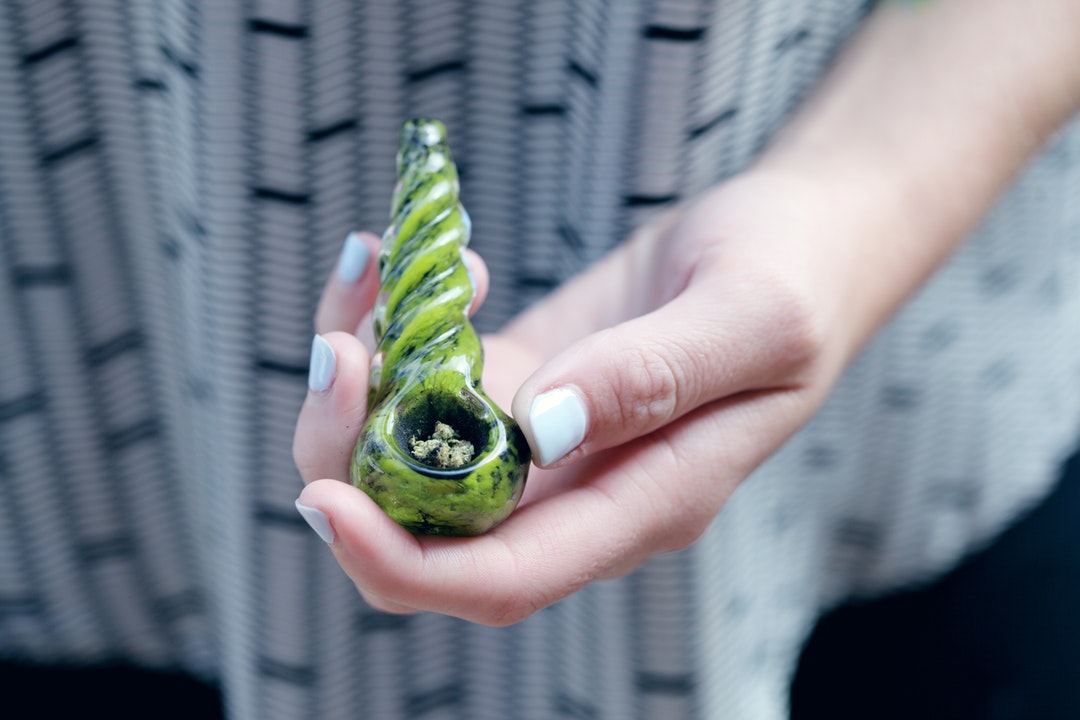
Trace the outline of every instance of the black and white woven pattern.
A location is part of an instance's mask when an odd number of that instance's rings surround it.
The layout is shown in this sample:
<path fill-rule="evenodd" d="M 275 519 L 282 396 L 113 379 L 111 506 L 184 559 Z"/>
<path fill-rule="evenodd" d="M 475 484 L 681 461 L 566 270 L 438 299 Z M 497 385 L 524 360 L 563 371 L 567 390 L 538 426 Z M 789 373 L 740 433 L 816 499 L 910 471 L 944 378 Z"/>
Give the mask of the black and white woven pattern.
<path fill-rule="evenodd" d="M 119 658 L 220 679 L 232 718 L 754 718 L 783 718 L 795 654 L 821 608 L 845 597 L 927 579 L 988 539 L 1044 492 L 1077 430 L 1080 390 L 1080 127 L 1061 133 L 978 232 L 863 354 L 812 423 L 740 489 L 703 540 L 690 550 L 657 558 L 624 580 L 600 583 L 516 626 L 495 631 L 436 616 L 392 617 L 370 610 L 292 506 L 301 486 L 289 449 L 304 391 L 314 305 L 347 231 L 386 225 L 399 122 L 420 114 L 446 120 L 474 227 L 474 244 L 492 268 L 493 288 L 478 323 L 490 330 L 598 257 L 651 215 L 743 169 L 818 78 L 869 8 L 858 0 L 0 0 L 0 657 L 91 662 Z"/>

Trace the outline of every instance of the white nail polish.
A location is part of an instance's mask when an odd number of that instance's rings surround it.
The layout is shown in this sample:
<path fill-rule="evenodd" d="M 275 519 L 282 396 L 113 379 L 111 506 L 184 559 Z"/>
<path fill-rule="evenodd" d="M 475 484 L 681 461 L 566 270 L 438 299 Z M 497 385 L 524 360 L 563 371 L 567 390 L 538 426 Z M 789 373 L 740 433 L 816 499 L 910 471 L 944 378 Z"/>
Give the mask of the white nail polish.
<path fill-rule="evenodd" d="M 342 249 L 338 265 L 338 274 L 341 281 L 347 284 L 355 283 L 362 275 L 368 263 L 370 256 L 370 250 L 355 232 L 348 234 Z"/>
<path fill-rule="evenodd" d="M 308 386 L 312 392 L 324 392 L 331 386 L 336 370 L 336 359 L 332 347 L 321 335 L 315 335 L 312 345 L 309 365 Z"/>
<path fill-rule="evenodd" d="M 326 514 L 316 508 L 311 507 L 301 504 L 299 500 L 295 500 L 295 507 L 303 518 L 322 540 L 328 544 L 332 544 L 335 538 L 333 530 Z"/>
<path fill-rule="evenodd" d="M 580 444 L 584 438 L 587 426 L 587 415 L 584 402 L 577 392 L 568 388 L 558 388 L 537 396 L 531 406 L 529 417 L 533 437 L 539 457 L 537 463 L 543 467 L 560 459 Z"/>

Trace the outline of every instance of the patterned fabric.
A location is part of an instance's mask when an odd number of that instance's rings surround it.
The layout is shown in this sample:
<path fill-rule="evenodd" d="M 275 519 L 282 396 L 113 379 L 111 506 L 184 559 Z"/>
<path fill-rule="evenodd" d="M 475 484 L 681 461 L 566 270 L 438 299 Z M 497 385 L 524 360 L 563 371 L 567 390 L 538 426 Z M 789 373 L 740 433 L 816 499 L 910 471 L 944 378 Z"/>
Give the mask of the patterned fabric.
<path fill-rule="evenodd" d="M 493 287 L 477 323 L 490 330 L 610 248 L 650 215 L 743 169 L 819 77 L 868 8 L 854 0 L 0 0 L 0 656 L 47 661 L 126 660 L 189 671 L 222 682 L 231 718 L 778 718 L 786 716 L 787 685 L 801 643 L 821 609 L 845 597 L 927 580 L 988 540 L 1045 492 L 1078 430 L 1080 383 L 1080 125 L 1063 131 L 1021 178 L 980 230 L 865 351 L 812 422 L 742 486 L 698 545 L 654 560 L 624 580 L 599 583 L 515 626 L 495 630 L 432 615 L 389 617 L 366 608 L 330 554 L 292 508 L 301 485 L 289 449 L 305 383 L 315 301 L 347 231 L 386 225 L 398 124 L 411 115 L 437 116 L 448 123 L 478 250 L 492 267 Z"/>

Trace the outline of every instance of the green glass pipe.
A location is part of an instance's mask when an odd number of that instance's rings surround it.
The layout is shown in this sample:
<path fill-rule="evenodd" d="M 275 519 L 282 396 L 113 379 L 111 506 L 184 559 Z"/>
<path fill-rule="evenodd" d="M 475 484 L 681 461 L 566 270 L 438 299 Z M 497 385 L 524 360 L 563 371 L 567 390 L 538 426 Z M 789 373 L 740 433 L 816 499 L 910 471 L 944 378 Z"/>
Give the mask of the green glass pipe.
<path fill-rule="evenodd" d="M 459 181 L 442 122 L 418 118 L 403 124 L 397 160 L 398 181 L 393 194 L 390 224 L 382 238 L 379 256 L 380 290 L 373 313 L 376 347 L 370 374 L 367 419 L 351 459 L 351 479 L 392 518 L 413 533 L 470 536 L 488 531 L 511 514 L 523 491 L 530 460 L 529 448 L 518 425 L 483 393 L 480 381 L 483 363 L 482 344 L 467 315 L 475 292 L 461 253 L 470 238 L 470 221 L 459 201 Z"/>

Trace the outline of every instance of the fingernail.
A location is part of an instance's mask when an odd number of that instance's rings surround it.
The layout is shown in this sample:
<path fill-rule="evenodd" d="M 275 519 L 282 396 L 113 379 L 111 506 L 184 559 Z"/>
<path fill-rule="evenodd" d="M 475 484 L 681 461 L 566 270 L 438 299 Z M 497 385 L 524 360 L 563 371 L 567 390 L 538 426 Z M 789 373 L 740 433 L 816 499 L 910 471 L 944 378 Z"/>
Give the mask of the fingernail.
<path fill-rule="evenodd" d="M 342 249 L 338 265 L 338 274 L 341 281 L 347 284 L 355 283 L 362 275 L 368 263 L 371 251 L 354 231 L 347 236 Z"/>
<path fill-rule="evenodd" d="M 539 459 L 539 465 L 546 466 L 560 459 L 580 444 L 584 437 L 587 425 L 587 415 L 584 403 L 578 393 L 568 388 L 557 388 L 537 396 L 532 403 L 529 416 L 532 433 Z"/>
<path fill-rule="evenodd" d="M 299 499 L 295 501 L 295 506 L 300 514 L 309 525 L 324 542 L 328 544 L 332 544 L 335 538 L 334 532 L 330 524 L 328 516 L 320 510 L 302 504 Z"/>
<path fill-rule="evenodd" d="M 336 359 L 332 347 L 322 336 L 317 334 L 313 340 L 309 366 L 308 385 L 310 390 L 317 393 L 324 392 L 329 388 L 333 380 L 336 369 Z"/>

